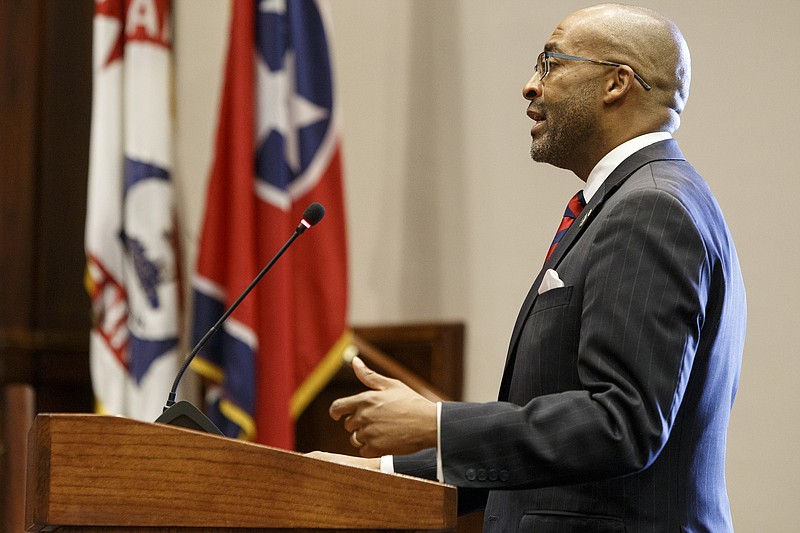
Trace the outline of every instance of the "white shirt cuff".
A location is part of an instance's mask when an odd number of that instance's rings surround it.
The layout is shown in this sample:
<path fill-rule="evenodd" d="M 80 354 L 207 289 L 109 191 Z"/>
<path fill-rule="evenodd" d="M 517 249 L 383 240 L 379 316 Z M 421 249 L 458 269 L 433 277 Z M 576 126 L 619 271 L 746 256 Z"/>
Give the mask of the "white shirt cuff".
<path fill-rule="evenodd" d="M 442 402 L 437 402 L 437 444 L 436 448 L 437 450 L 436 454 L 437 468 L 437 478 L 439 482 L 444 483 L 444 477 L 442 464 L 441 445 L 441 420 Z"/>
<path fill-rule="evenodd" d="M 393 455 L 385 455 L 380 458 L 380 471 L 384 473 L 391 474 L 395 473 L 393 462 Z"/>

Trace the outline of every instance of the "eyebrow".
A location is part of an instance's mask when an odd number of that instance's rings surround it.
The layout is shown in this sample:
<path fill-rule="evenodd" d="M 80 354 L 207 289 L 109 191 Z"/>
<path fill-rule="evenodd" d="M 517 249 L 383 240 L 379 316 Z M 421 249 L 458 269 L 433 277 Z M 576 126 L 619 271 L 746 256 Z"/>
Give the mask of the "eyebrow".
<path fill-rule="evenodd" d="M 543 51 L 548 52 L 557 51 L 557 45 L 551 42 L 549 42 L 544 45 Z"/>

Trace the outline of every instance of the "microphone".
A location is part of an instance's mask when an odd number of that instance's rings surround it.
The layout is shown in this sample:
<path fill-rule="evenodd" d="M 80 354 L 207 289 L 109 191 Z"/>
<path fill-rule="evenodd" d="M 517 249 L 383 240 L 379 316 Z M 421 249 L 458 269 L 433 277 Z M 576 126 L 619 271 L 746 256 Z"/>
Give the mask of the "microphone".
<path fill-rule="evenodd" d="M 208 417 L 188 401 L 182 400 L 176 403 L 177 389 L 183 375 L 196 355 L 206 343 L 219 329 L 225 321 L 297 238 L 308 229 L 321 221 L 325 213 L 325 209 L 320 203 L 314 202 L 307 207 L 300 222 L 292 235 L 282 247 L 220 318 L 205 334 L 186 357 L 175 379 L 162 414 L 154 421 L 158 423 L 169 424 L 219 435 L 224 435 Z"/>

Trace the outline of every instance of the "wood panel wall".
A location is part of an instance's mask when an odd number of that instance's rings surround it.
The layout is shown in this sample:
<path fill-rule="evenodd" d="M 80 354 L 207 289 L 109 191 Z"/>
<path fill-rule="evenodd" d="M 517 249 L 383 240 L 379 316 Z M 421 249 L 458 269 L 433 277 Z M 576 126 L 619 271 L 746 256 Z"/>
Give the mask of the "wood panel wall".
<path fill-rule="evenodd" d="M 89 301 L 82 286 L 84 261 L 83 244 L 91 100 L 91 50 L 93 2 L 87 0 L 66 2 L 42 0 L 5 0 L 0 3 L 0 383 L 29 383 L 36 389 L 37 411 L 92 411 L 93 405 L 88 376 Z"/>

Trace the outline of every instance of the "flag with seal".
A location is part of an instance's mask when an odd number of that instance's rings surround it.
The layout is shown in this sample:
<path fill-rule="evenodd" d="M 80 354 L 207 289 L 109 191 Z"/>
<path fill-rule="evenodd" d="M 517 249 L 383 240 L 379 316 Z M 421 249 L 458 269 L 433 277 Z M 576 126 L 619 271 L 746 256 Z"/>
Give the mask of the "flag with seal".
<path fill-rule="evenodd" d="M 93 29 L 93 94 L 85 246 L 87 262 L 85 284 L 92 301 L 93 325 L 90 335 L 91 376 L 98 411 L 152 421 L 159 415 L 180 361 L 177 351 L 180 327 L 180 297 L 178 239 L 171 174 L 172 160 L 172 57 L 171 6 L 169 0 L 105 0 L 96 2 Z"/>

